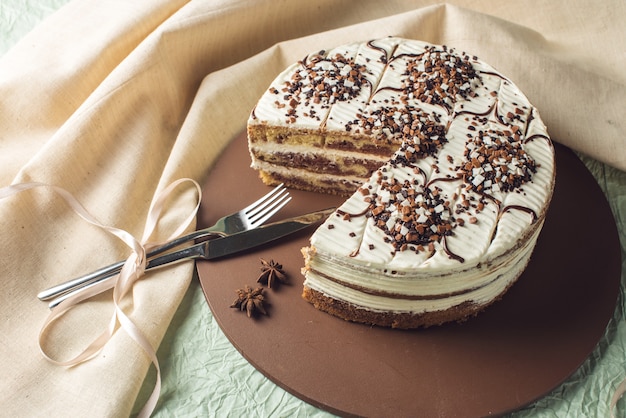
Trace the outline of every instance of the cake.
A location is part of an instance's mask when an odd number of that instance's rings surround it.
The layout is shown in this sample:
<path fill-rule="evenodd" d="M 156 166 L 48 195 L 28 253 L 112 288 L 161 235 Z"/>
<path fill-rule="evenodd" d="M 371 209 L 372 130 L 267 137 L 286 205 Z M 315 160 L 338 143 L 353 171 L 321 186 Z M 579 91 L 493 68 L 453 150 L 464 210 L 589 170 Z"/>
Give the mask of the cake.
<path fill-rule="evenodd" d="M 282 183 L 299 189 L 347 196 L 345 202 L 312 234 L 309 246 L 303 249 L 304 269 L 303 298 L 321 310 L 345 320 L 394 328 L 416 328 L 466 320 L 501 298 L 526 268 L 543 225 L 554 187 L 555 175 L 554 148 L 537 110 L 511 80 L 477 57 L 442 46 L 394 37 L 347 45 L 311 54 L 288 68 L 275 79 L 251 112 L 247 129 L 252 164 L 266 184 Z"/>

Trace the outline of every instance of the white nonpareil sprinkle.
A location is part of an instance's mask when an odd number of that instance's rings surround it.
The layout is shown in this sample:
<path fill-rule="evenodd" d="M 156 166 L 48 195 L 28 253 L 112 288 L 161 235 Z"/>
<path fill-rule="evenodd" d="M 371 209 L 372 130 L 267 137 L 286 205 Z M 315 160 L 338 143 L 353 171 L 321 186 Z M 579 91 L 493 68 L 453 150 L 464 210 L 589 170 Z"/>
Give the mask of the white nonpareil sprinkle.
<path fill-rule="evenodd" d="M 428 219 L 428 217 L 426 215 L 422 214 L 417 218 L 417 222 L 420 223 L 425 223 Z"/>
<path fill-rule="evenodd" d="M 485 179 L 481 174 L 476 175 L 472 181 L 472 184 L 475 186 L 477 186 L 481 184 Z"/>
<path fill-rule="evenodd" d="M 394 217 L 391 217 L 387 220 L 386 225 L 386 226 L 389 231 L 393 230 L 396 220 Z"/>

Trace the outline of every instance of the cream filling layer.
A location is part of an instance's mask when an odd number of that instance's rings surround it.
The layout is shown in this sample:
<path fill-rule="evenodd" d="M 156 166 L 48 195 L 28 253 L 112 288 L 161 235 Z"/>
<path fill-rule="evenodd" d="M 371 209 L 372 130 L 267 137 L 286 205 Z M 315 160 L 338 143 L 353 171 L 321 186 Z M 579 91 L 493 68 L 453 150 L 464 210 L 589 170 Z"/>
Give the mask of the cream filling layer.
<path fill-rule="evenodd" d="M 305 180 L 308 182 L 313 182 L 313 179 L 323 182 L 342 183 L 353 183 L 357 187 L 363 183 L 365 177 L 355 176 L 324 174 L 314 173 L 305 169 L 295 168 L 288 168 L 256 160 L 253 164 L 252 168 L 270 173 L 284 176 L 290 178 L 297 178 Z"/>

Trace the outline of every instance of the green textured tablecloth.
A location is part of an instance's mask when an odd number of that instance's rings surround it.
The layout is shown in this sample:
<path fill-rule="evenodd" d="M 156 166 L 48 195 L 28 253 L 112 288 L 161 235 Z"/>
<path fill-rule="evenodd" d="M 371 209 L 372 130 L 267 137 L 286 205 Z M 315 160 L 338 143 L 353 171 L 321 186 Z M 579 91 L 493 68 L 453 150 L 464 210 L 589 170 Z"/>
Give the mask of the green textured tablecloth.
<path fill-rule="evenodd" d="M 256 417 L 279 416 L 320 417 L 331 415 L 304 402 L 275 385 L 248 363 L 233 347 L 219 328 L 208 307 L 198 281 L 194 280 L 181 305 L 158 352 L 162 370 L 163 386 L 159 403 L 154 415 L 159 417 L 182 416 L 239 416 Z M 625 302 L 623 285 L 626 281 L 626 178 L 625 173 L 581 155 L 582 160 L 597 180 L 608 199 L 618 227 L 622 253 L 622 283 L 619 302 L 610 325 L 593 353 L 569 379 L 544 398 L 512 415 L 516 417 L 600 417 L 609 416 L 609 403 L 616 387 L 626 376 L 626 323 L 624 319 Z M 65 4 L 68 0 L 3 0 L 0 4 L 0 54 L 4 53 L 42 19 Z M 153 385 L 154 376 L 149 375 L 136 405 L 142 405 Z M 618 404 L 617 416 L 626 416 L 626 402 L 622 399 Z"/>

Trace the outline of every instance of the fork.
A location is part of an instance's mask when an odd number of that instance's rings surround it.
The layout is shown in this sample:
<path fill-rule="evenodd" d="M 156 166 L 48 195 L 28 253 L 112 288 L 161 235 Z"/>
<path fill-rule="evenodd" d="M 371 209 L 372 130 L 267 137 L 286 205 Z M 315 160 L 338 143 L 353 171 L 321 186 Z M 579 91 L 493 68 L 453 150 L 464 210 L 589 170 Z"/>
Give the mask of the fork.
<path fill-rule="evenodd" d="M 199 230 L 173 240 L 148 252 L 146 256 L 148 260 L 188 241 L 215 236 L 225 236 L 255 228 L 261 225 L 288 203 L 291 199 L 288 191 L 281 183 L 265 195 L 243 209 L 221 218 L 211 227 Z M 36 296 L 41 300 L 48 300 L 119 273 L 126 261 L 120 261 L 90 273 L 52 287 L 41 292 Z"/>

